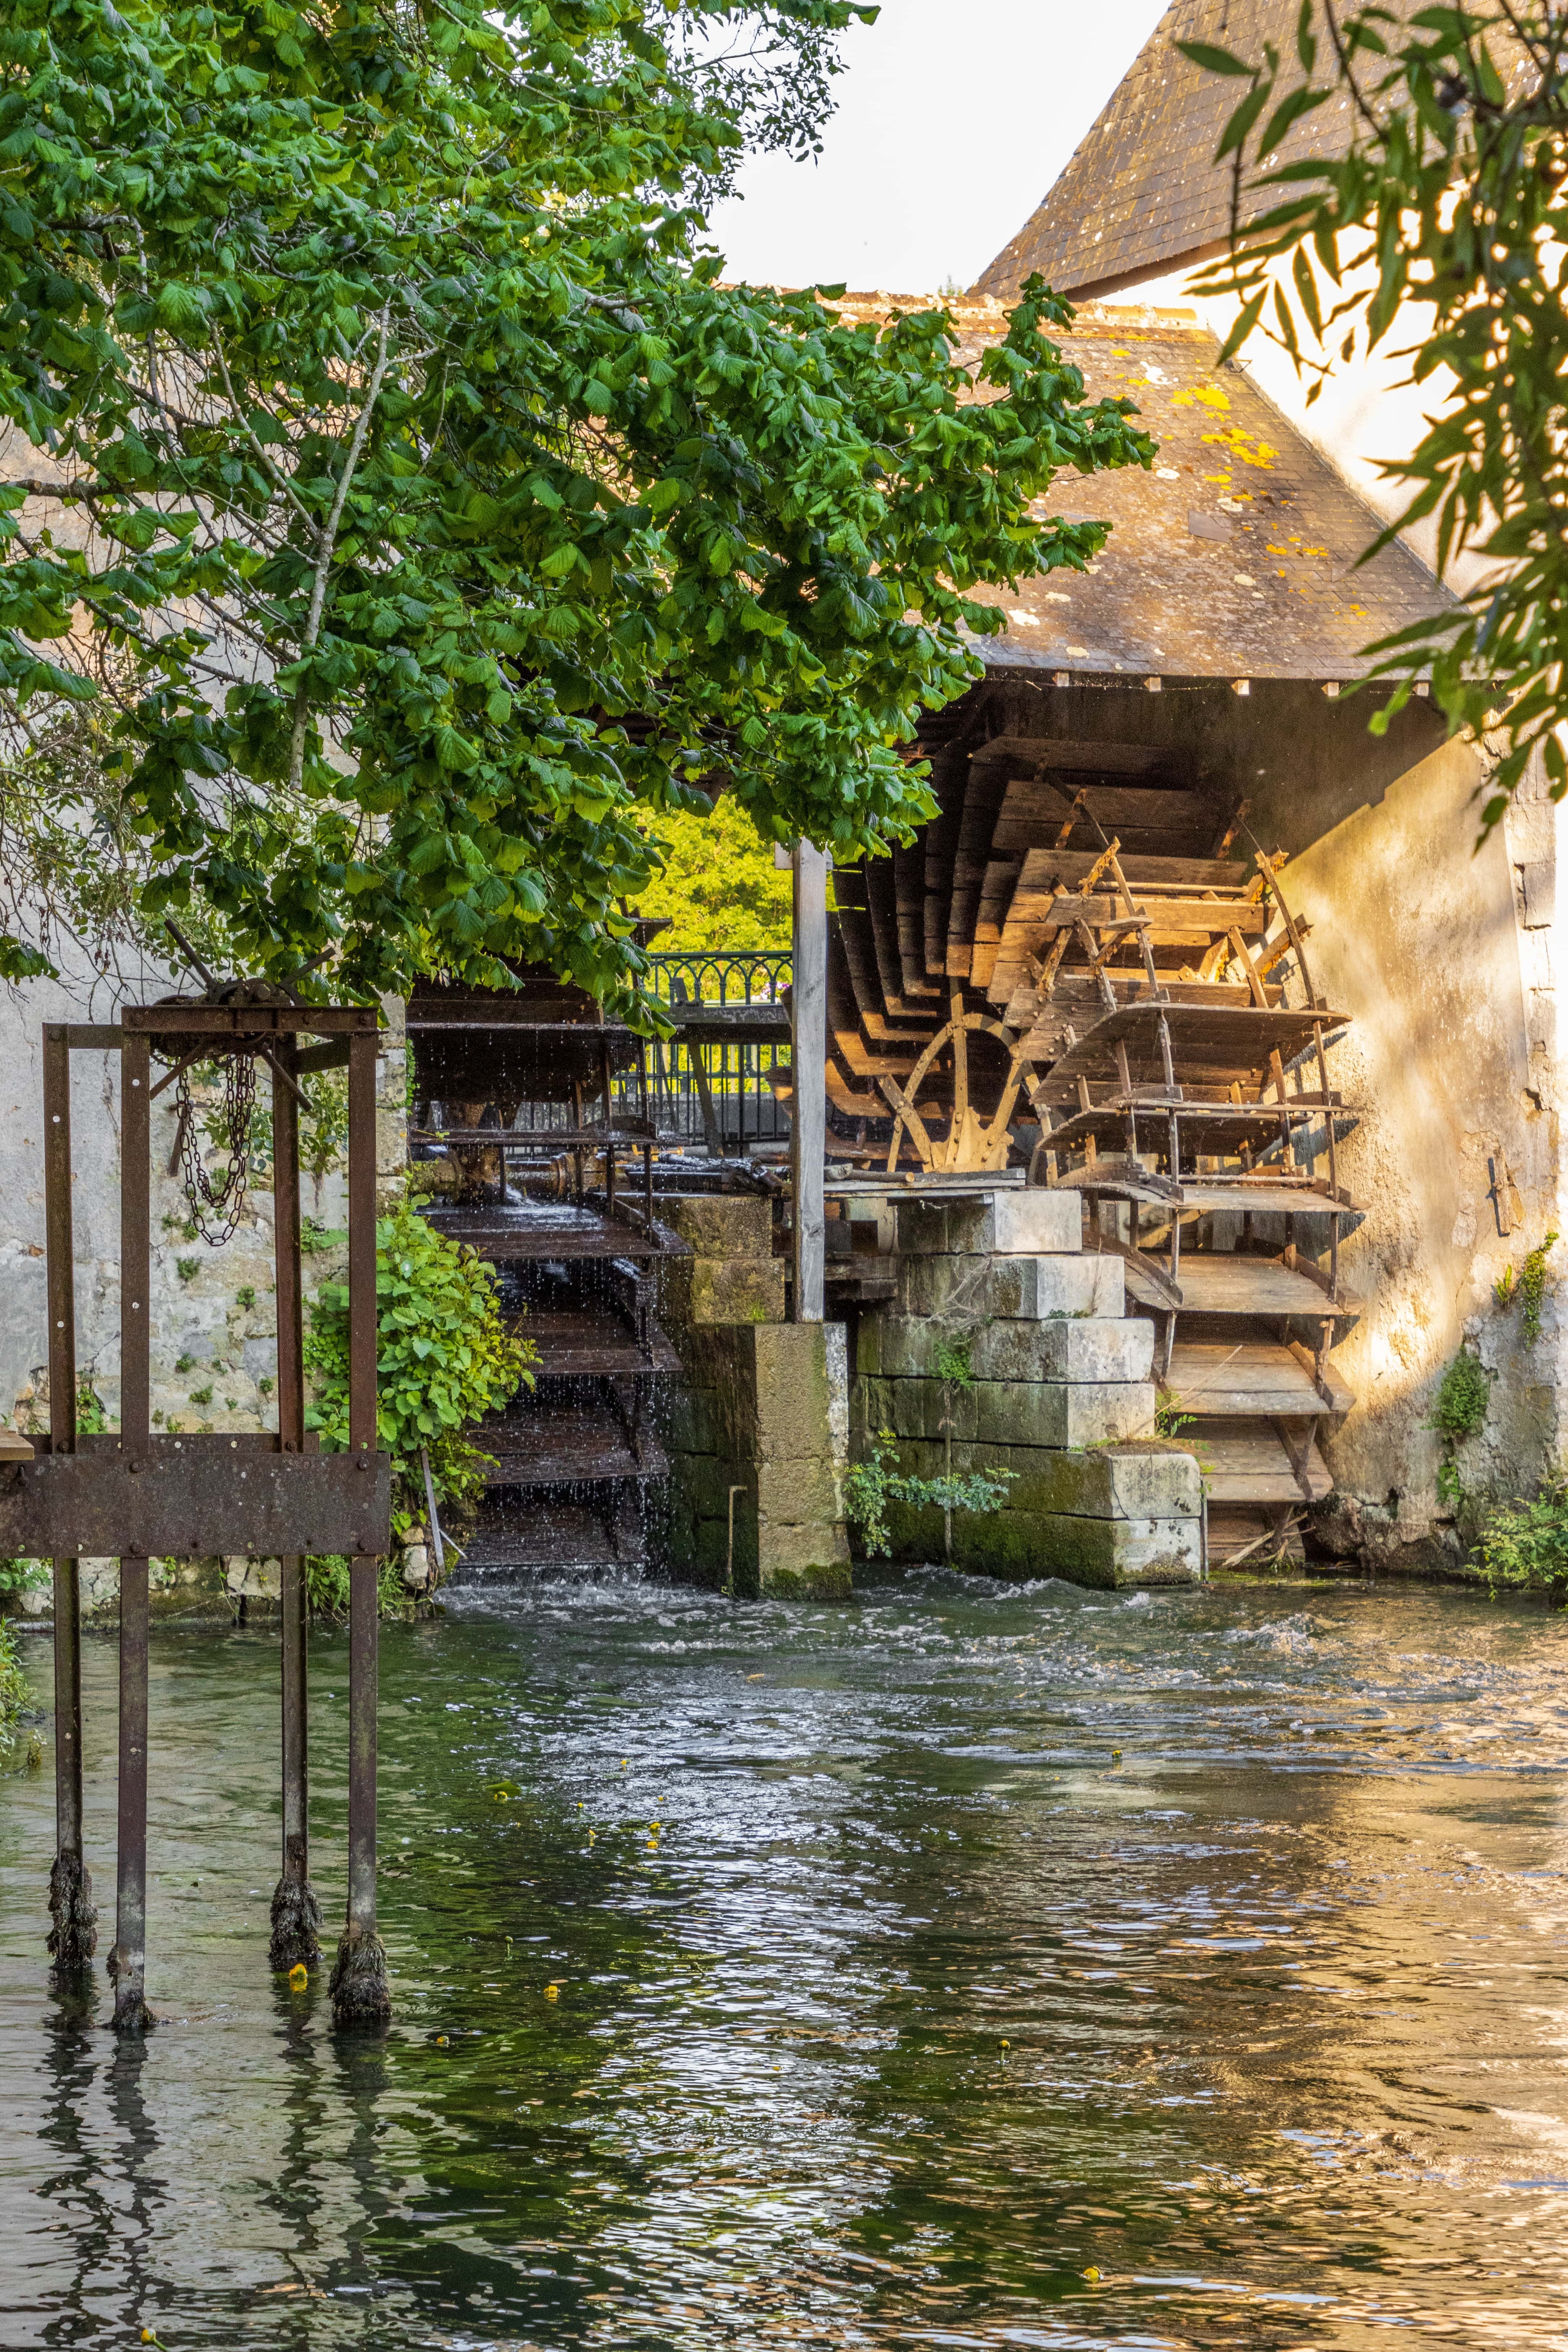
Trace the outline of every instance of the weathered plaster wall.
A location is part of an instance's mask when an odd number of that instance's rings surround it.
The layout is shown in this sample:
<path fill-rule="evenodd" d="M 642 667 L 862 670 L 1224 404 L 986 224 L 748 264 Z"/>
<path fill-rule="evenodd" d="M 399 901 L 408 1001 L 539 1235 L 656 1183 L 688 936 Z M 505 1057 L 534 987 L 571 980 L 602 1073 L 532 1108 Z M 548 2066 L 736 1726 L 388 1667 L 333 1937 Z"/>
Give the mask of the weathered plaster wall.
<path fill-rule="evenodd" d="M 1454 743 L 1418 764 L 1373 805 L 1355 812 L 1299 853 L 1285 876 L 1295 905 L 1315 926 L 1309 951 L 1317 989 L 1355 1023 L 1331 1055 L 1331 1081 L 1365 1113 L 1339 1147 L 1342 1181 L 1368 1213 L 1343 1246 L 1342 1269 L 1367 1309 L 1334 1354 L 1337 1371 L 1357 1395 L 1356 1406 L 1324 1447 L 1341 1488 L 1394 1511 L 1403 1538 L 1421 1539 L 1436 1517 L 1439 1437 L 1427 1427 L 1440 1379 L 1468 1336 L 1498 1375 L 1488 1430 L 1466 1445 L 1467 1483 L 1511 1488 L 1537 1475 L 1554 1450 L 1558 1409 L 1551 1343 L 1522 1347 L 1518 1312 L 1505 1318 L 1492 1307 L 1492 1285 L 1548 1228 L 1556 1198 L 1556 1121 L 1533 1094 L 1511 862 L 1500 830 L 1476 852 L 1478 759 L 1472 750 Z M 1519 1192 L 1522 1227 L 1510 1236 L 1500 1231 L 1497 1181 L 1503 1160 Z"/>

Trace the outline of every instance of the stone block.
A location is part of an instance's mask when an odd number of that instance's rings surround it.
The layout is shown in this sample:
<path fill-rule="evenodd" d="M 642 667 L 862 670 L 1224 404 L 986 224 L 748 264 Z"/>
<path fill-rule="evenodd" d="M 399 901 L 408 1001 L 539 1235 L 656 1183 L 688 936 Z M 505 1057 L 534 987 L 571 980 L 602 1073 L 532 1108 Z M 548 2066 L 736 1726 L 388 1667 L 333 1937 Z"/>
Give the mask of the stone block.
<path fill-rule="evenodd" d="M 280 1599 L 281 1562 L 278 1558 L 258 1559 L 243 1556 L 226 1556 L 224 1562 L 224 1585 L 231 1598 L 256 1601 L 277 1601 Z"/>
<path fill-rule="evenodd" d="M 977 1402 L 976 1439 L 984 1444 L 1083 1447 L 1135 1436 L 1152 1430 L 1156 1408 L 1156 1391 L 1152 1382 L 1044 1381 L 1026 1384 L 1003 1381 L 978 1381 L 973 1391 Z"/>
<path fill-rule="evenodd" d="M 971 1375 L 978 1381 L 1062 1381 L 1093 1382 L 1148 1382 L 1153 1364 L 1154 1325 L 1144 1317 L 1089 1317 L 1034 1321 L 993 1321 L 975 1330 L 969 1346 Z"/>
<path fill-rule="evenodd" d="M 1071 1452 L 1030 1446 L 985 1444 L 954 1446 L 954 1470 L 1010 1471 L 1009 1507 L 1037 1516 L 1067 1515 L 1117 1519 L 1198 1517 L 1202 1508 L 1202 1474 L 1194 1456 L 1171 1441 L 1149 1438 Z"/>
<path fill-rule="evenodd" d="M 1086 1253 L 1076 1255 L 1017 1255 L 997 1258 L 969 1255 L 904 1256 L 899 1269 L 899 1307 L 906 1316 L 938 1316 L 978 1323 L 990 1318 L 1121 1318 L 1125 1308 L 1123 1261 L 1110 1254 Z M 863 1322 L 859 1344 L 865 1343 L 867 1324 Z"/>
<path fill-rule="evenodd" d="M 840 1517 L 838 1484 L 831 1456 L 819 1455 L 799 1460 L 763 1459 L 757 1465 L 757 1507 L 763 1526 L 764 1552 L 768 1533 L 774 1528 L 816 1523 L 830 1525 Z"/>
<path fill-rule="evenodd" d="M 760 1255 L 720 1257 L 696 1255 L 668 1260 L 659 1269 L 660 1316 L 671 1323 L 699 1325 L 782 1323 L 784 1311 L 784 1262 Z"/>
<path fill-rule="evenodd" d="M 1043 1381 L 1148 1381 L 1152 1366 L 1153 1325 L 1144 1318 L 1091 1317 L 987 1321 L 966 1329 L 959 1324 L 883 1313 L 862 1331 L 861 1372 L 889 1378 L 937 1377 L 940 1351 L 965 1346 L 973 1380 L 1030 1383 Z"/>
<path fill-rule="evenodd" d="M 1075 1192 L 1020 1187 L 945 1200 L 928 1197 L 898 1203 L 898 1246 L 901 1254 L 996 1254 L 1078 1253 L 1081 1244 L 1081 1195 Z"/>
<path fill-rule="evenodd" d="M 696 1195 L 671 1198 L 660 1195 L 658 1203 L 658 1217 L 689 1243 L 696 1256 L 712 1258 L 768 1258 L 772 1255 L 773 1212 L 769 1198 L 747 1195 Z"/>
<path fill-rule="evenodd" d="M 1108 1520 L 1063 1515 L 1037 1515 L 1005 1508 L 995 1514 L 956 1514 L 953 1522 L 953 1565 L 976 1572 L 1009 1578 L 1056 1579 L 1098 1589 L 1192 1583 L 1202 1576 L 1201 1523 L 1194 1518 Z"/>
<path fill-rule="evenodd" d="M 932 1441 L 945 1437 L 944 1420 L 951 1419 L 953 1442 L 1035 1448 L 1081 1447 L 1133 1437 L 1152 1428 L 1157 1398 L 1152 1383 L 1142 1381 L 977 1381 L 966 1389 L 931 1379 L 891 1379 L 866 1382 L 865 1427 L 869 1433 L 889 1427 L 898 1437 Z"/>
<path fill-rule="evenodd" d="M 763 1460 L 832 1459 L 831 1401 L 826 1324 L 778 1324 L 758 1328 L 747 1336 L 753 1363 L 758 1454 Z"/>
<path fill-rule="evenodd" d="M 849 1557 L 847 1541 L 843 1527 L 828 1520 L 789 1526 L 773 1525 L 764 1520 L 759 1528 L 757 1555 L 765 1590 L 768 1576 L 782 1570 L 797 1570 L 820 1565 L 847 1564 Z"/>

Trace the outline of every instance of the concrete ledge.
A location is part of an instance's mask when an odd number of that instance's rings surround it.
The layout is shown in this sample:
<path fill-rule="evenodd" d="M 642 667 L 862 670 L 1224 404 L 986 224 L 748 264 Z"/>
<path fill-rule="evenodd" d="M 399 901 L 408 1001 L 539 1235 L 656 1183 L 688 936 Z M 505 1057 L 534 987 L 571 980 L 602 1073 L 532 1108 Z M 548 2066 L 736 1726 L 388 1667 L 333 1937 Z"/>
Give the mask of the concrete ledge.
<path fill-rule="evenodd" d="M 977 1324 L 992 1318 L 1034 1319 L 1067 1317 L 1121 1318 L 1125 1307 L 1123 1261 L 1110 1254 L 1087 1253 L 1079 1255 L 990 1256 L 972 1255 L 907 1255 L 899 1268 L 899 1305 L 906 1317 L 942 1316 Z"/>

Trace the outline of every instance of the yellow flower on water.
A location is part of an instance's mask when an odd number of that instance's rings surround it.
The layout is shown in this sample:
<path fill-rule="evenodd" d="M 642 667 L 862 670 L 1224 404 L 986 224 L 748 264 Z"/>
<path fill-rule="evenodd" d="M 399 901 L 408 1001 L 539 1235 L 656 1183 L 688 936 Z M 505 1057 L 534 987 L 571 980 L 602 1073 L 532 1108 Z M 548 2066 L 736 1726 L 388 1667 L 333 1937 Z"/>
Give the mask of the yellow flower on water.
<path fill-rule="evenodd" d="M 309 1972 L 305 1963 L 295 1964 L 289 1973 L 289 1983 L 291 1990 L 297 1992 L 302 1991 L 307 1988 L 309 1980 Z"/>
<path fill-rule="evenodd" d="M 560 1987 L 558 1983 L 550 1983 L 544 1989 L 544 1997 L 549 2000 L 555 2000 L 559 1998 Z"/>
<path fill-rule="evenodd" d="M 436 2038 L 436 2047 L 448 2047 L 448 2037 L 445 2034 L 438 2034 Z"/>
<path fill-rule="evenodd" d="M 1100 2281 L 1101 2274 L 1098 2267 L 1091 2265 L 1082 2273 L 1082 2276 L 1090 2283 L 1096 2283 Z"/>

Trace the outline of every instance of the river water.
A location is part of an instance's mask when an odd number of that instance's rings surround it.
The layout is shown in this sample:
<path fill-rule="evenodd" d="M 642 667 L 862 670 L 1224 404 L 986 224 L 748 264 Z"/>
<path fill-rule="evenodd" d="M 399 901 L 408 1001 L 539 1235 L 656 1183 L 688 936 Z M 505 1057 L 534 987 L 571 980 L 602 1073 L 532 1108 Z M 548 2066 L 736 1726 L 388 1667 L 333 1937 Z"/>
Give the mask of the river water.
<path fill-rule="evenodd" d="M 1458 1591 L 1256 1586 L 1136 1596 L 981 1585 L 931 1571 L 891 1576 L 847 1608 L 781 1608 L 633 1585 L 544 1586 L 510 1606 L 384 1633 L 382 1910 L 398 2009 L 384 2042 L 334 2037 L 322 1980 L 296 1996 L 266 1973 L 267 1906 L 276 1869 L 277 1641 L 266 1629 L 154 1636 L 150 1995 L 163 2021 L 144 2045 L 115 2046 L 105 1988 L 87 2019 L 49 2000 L 42 1945 L 53 1801 L 47 1769 L 0 1782 L 0 2344 L 192 2347 L 1387 2347 L 1391 2331 L 1489 2347 L 1568 2346 L 1567 1621 Z M 315 1878 L 331 1912 L 342 1903 L 345 1639 L 312 1641 Z M 86 1664 L 92 1859 L 106 1915 L 112 1886 L 112 1643 L 93 1638 Z"/>

